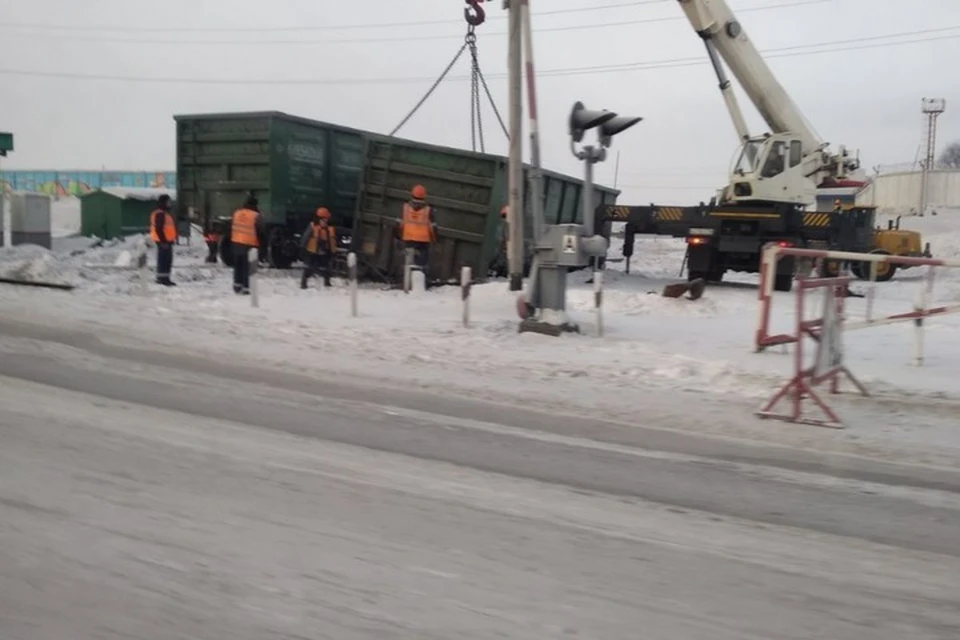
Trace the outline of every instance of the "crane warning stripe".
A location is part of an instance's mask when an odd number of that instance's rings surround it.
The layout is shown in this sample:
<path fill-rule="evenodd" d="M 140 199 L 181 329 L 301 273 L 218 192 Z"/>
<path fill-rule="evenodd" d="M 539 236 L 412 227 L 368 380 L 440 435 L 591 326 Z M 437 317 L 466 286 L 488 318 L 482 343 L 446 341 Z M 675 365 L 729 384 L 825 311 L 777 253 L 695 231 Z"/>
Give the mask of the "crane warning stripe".
<path fill-rule="evenodd" d="M 607 217 L 611 219 L 620 219 L 625 220 L 629 218 L 629 208 L 624 206 L 611 206 L 606 209 L 607 213 Z"/>
<path fill-rule="evenodd" d="M 660 220 L 678 221 L 683 219 L 683 209 L 678 207 L 660 207 L 656 213 L 656 218 Z"/>
<path fill-rule="evenodd" d="M 803 217 L 803 226 L 810 226 L 821 227 L 830 225 L 831 215 L 828 213 L 806 213 Z"/>

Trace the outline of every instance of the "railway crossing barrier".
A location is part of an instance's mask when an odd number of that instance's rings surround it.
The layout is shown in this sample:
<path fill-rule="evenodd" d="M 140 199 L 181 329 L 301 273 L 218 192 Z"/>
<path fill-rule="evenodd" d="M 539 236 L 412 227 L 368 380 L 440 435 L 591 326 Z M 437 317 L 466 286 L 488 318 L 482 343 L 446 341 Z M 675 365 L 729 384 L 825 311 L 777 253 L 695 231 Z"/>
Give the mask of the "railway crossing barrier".
<path fill-rule="evenodd" d="M 799 341 L 797 334 L 775 334 L 770 331 L 771 314 L 774 298 L 774 282 L 778 261 L 785 257 L 792 257 L 799 261 L 806 261 L 819 268 L 825 260 L 869 265 L 870 274 L 864 318 L 853 321 L 844 321 L 843 330 L 848 331 L 913 320 L 916 328 L 915 361 L 917 365 L 923 364 L 923 340 L 924 318 L 960 312 L 960 303 L 931 306 L 936 268 L 960 268 L 960 260 L 947 260 L 877 254 L 805 249 L 785 247 L 772 243 L 764 248 L 761 260 L 760 281 L 758 296 L 758 322 L 755 334 L 755 351 L 760 352 L 771 346 L 791 344 Z M 924 266 L 928 267 L 923 283 L 911 310 L 875 318 L 874 308 L 877 279 L 877 266 L 880 262 L 906 266 Z"/>
<path fill-rule="evenodd" d="M 849 371 L 844 364 L 842 338 L 844 327 L 844 303 L 846 290 L 852 277 L 810 278 L 800 277 L 797 282 L 795 295 L 796 301 L 796 317 L 795 332 L 791 337 L 795 343 L 793 375 L 757 413 L 758 417 L 785 420 L 792 422 L 837 428 L 844 428 L 842 422 L 816 391 L 816 387 L 828 383 L 831 394 L 838 394 L 840 377 L 847 377 L 862 395 L 869 395 L 866 389 Z M 805 319 L 807 292 L 820 289 L 824 292 L 821 317 L 811 320 Z M 818 419 L 804 415 L 804 399 L 810 399 L 826 417 Z M 812 339 L 817 345 L 815 357 L 812 365 L 806 364 L 804 344 L 806 339 Z M 790 400 L 791 408 L 788 413 L 775 413 L 774 409 L 782 400 Z"/>

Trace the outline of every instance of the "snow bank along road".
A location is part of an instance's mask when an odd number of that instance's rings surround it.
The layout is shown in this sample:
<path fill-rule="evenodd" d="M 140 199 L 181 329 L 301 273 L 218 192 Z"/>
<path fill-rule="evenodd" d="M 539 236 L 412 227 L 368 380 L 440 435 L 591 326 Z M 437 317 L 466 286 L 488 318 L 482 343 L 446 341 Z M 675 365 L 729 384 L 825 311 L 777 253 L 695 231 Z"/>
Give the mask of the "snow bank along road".
<path fill-rule="evenodd" d="M 765 639 L 955 639 L 960 635 L 960 477 L 952 471 L 740 444 L 451 400 L 336 383 L 165 353 L 104 346 L 84 334 L 64 332 L 61 343 L 0 322 L 0 636 L 6 640 L 229 638 L 524 638 Z"/>

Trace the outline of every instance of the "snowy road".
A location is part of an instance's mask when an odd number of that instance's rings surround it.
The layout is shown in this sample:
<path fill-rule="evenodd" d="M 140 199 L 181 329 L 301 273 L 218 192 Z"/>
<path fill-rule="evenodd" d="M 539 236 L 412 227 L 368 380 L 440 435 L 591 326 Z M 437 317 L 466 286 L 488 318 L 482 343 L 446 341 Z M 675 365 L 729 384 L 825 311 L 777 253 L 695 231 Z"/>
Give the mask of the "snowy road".
<path fill-rule="evenodd" d="M 770 639 L 945 639 L 960 637 L 960 476 L 944 470 L 749 446 L 639 428 L 626 433 L 617 426 L 368 387 L 346 380 L 312 380 L 176 355 L 94 345 L 78 333 L 58 344 L 21 330 L 12 338 L 0 323 L 0 632 L 4 640 L 204 638 L 521 638 Z"/>

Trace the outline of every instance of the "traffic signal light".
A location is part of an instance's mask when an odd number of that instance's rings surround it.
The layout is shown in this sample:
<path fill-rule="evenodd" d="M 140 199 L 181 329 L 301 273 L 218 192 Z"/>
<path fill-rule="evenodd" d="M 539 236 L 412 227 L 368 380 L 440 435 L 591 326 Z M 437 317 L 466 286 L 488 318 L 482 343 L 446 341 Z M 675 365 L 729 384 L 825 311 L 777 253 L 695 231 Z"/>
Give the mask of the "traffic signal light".
<path fill-rule="evenodd" d="M 574 106 L 571 112 L 569 120 L 569 129 L 570 135 L 575 142 L 580 142 L 586 130 L 594 128 L 607 122 L 615 118 L 617 114 L 609 111 L 596 111 L 586 109 L 583 103 L 578 101 Z"/>
<path fill-rule="evenodd" d="M 611 145 L 612 137 L 642 121 L 643 117 L 616 116 L 603 122 L 600 128 L 600 140 L 602 146 L 607 147 Z"/>

